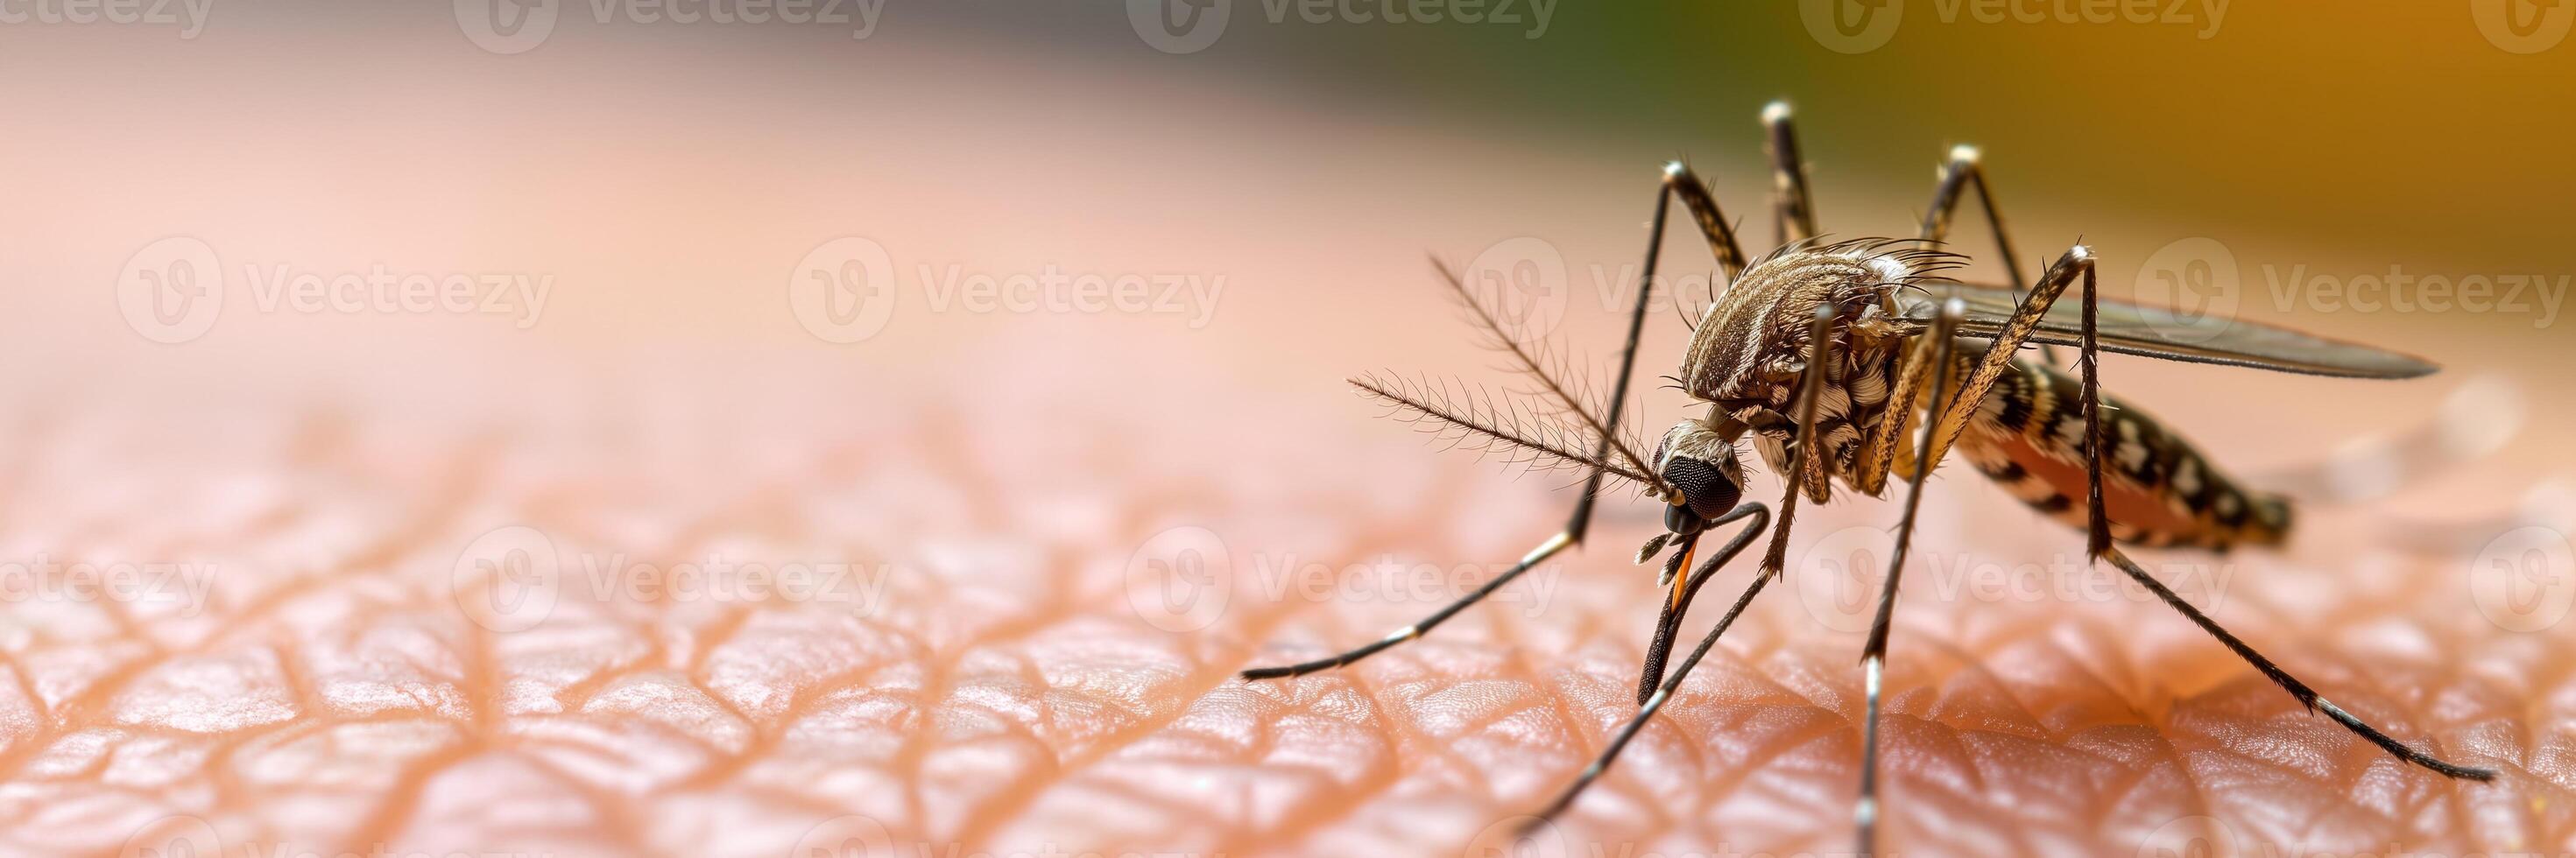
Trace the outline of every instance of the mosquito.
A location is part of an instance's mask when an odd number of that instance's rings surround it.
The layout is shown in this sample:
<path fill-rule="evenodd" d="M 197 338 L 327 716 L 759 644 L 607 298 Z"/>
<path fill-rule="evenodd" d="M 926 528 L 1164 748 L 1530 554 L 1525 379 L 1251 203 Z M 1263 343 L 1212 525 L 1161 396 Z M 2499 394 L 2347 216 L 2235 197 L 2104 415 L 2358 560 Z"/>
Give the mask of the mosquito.
<path fill-rule="evenodd" d="M 2101 352 L 2341 378 L 2406 379 L 2437 371 L 2418 357 L 2238 320 L 2188 316 L 2098 297 L 2094 251 L 2077 242 L 2033 281 L 2026 281 L 1974 147 L 1952 150 L 1915 239 L 1820 241 L 1788 105 L 1776 101 L 1763 111 L 1778 248 L 1760 259 L 1747 258 L 1708 185 L 1678 161 L 1665 167 L 1623 351 L 1608 396 L 1595 400 L 1444 267 L 1440 272 L 1480 330 L 1536 387 L 1537 405 L 1449 395 L 1449 387 L 1366 375 L 1351 382 L 1401 415 L 1481 450 L 1505 451 L 1534 466 L 1578 468 L 1588 473 L 1567 523 L 1506 571 L 1462 598 L 1377 641 L 1325 659 L 1242 671 L 1244 680 L 1269 680 L 1338 668 L 1419 637 L 1550 557 L 1583 542 L 1604 481 L 1614 477 L 1663 502 L 1665 528 L 1636 553 L 1640 565 L 1672 547 L 1660 577 L 1669 590 L 1642 666 L 1636 711 L 1583 771 L 1528 824 L 1535 828 L 1567 810 L 1664 704 L 1765 585 L 1779 578 L 1799 502 L 1830 503 L 1834 486 L 1881 498 L 1893 473 L 1910 483 L 1860 663 L 1864 677 L 1863 760 L 1853 818 L 1861 854 L 1874 854 L 1879 811 L 1878 751 L 1884 665 L 1893 607 L 1927 476 L 1952 450 L 2010 494 L 2085 535 L 2089 560 L 2114 566 L 2301 702 L 2402 760 L 2452 778 L 2490 782 L 2493 770 L 2450 763 L 2401 742 L 2328 700 L 2152 577 L 2118 546 L 2183 547 L 2215 552 L 2281 544 L 2292 523 L 2287 499 L 2245 489 L 2179 434 L 2099 390 Z M 1619 427 L 1672 203 L 1678 198 L 1723 270 L 1725 286 L 1699 316 L 1674 381 L 1703 413 L 1677 422 L 1649 454 Z M 1697 647 L 1666 673 L 1684 611 L 1707 581 L 1767 529 L 1771 537 L 1754 579 Z M 1942 248 L 1960 203 L 1974 193 L 2011 285 L 1973 285 L 1944 275 L 1967 260 Z M 1777 508 L 1746 501 L 1742 448 L 1748 444 L 1786 483 Z M 1694 568 L 1703 536 L 1739 521 L 1747 524 Z M 2057 368 L 2051 347 L 2079 348 L 2075 378 Z M 2078 307 L 2060 307 L 2061 295 L 2080 282 Z"/>

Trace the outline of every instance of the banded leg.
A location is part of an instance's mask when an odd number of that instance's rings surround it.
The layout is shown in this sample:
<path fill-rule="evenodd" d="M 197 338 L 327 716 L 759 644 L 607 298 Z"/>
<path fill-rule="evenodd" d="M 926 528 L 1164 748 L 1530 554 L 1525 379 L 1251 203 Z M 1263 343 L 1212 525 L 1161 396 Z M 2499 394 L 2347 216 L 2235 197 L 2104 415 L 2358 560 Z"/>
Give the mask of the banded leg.
<path fill-rule="evenodd" d="M 1666 166 L 1667 184 L 1679 196 L 1730 283 L 1750 264 L 1706 183 L 1683 163 L 1676 161 Z"/>
<path fill-rule="evenodd" d="M 1766 129 L 1766 149 L 1772 163 L 1773 197 L 1779 244 L 1810 239 L 1817 235 L 1816 219 L 1810 200 L 1807 175 L 1798 148 L 1790 108 L 1786 101 L 1774 101 L 1765 107 L 1761 117 Z"/>
<path fill-rule="evenodd" d="M 2101 556 L 2216 639 L 2294 697 L 2311 712 L 2319 711 L 2368 741 L 2400 759 L 2449 777 L 2484 782 L 2494 780 L 2494 770 L 2449 763 L 2404 744 L 2326 699 L 2241 640 L 2150 575 L 2115 546 Z"/>
<path fill-rule="evenodd" d="M 1777 525 L 1767 546 L 1761 574 L 1767 577 L 1779 576 L 1785 567 L 1786 539 L 1793 523 L 1797 503 L 1803 488 L 1812 480 L 1818 493 L 1824 490 L 1824 458 L 1815 450 L 1817 438 L 1815 428 L 1829 353 L 1831 328 L 1839 309 L 1829 303 L 1818 307 L 1810 332 L 1809 351 L 1800 392 L 1800 412 L 1797 423 L 1796 451 L 1792 465 L 1784 479 L 1785 486 Z"/>
<path fill-rule="evenodd" d="M 2005 370 L 2009 368 L 2017 350 L 2030 339 L 2044 314 L 2073 282 L 2083 278 L 2089 295 L 2095 272 L 2090 249 L 2079 244 L 2068 251 L 2044 273 L 2010 319 L 1995 334 L 1991 343 L 1961 384 L 1956 398 L 1927 425 L 1932 435 L 1927 472 L 1936 468 Z M 2088 422 L 2088 433 L 2099 429 L 2098 420 Z M 2095 369 L 2089 362 L 2084 367 L 2089 376 Z"/>
<path fill-rule="evenodd" d="M 2492 770 L 2451 764 L 2406 746 L 2321 697 L 2305 685 L 2154 580 L 2111 544 L 2103 498 L 2102 469 L 2105 436 L 2100 418 L 2098 312 L 2093 258 L 2088 248 L 2077 245 L 2060 258 L 1999 333 L 1935 429 L 1939 434 L 1928 458 L 1933 466 L 1965 425 L 2017 348 L 2029 339 L 2037 321 L 2072 282 L 2080 278 L 2083 284 L 2082 409 L 2086 423 L 2086 459 L 2088 486 L 2088 555 L 2098 560 L 2107 560 L 2149 589 L 2313 711 L 2322 710 L 2336 722 L 2401 759 L 2452 778 L 2487 781 L 2495 777 Z"/>
<path fill-rule="evenodd" d="M 1862 660 L 1865 677 L 1865 705 L 1860 789 L 1854 812 L 1860 855 L 1873 855 L 1879 803 L 1877 769 L 1884 664 L 1898 584 L 1910 546 L 1924 486 L 1928 482 L 1930 434 L 1926 432 L 1923 451 L 1916 457 L 1895 541 Z M 1964 305 L 1955 299 L 1946 303 L 1926 342 L 1936 368 L 1945 369 L 1951 364 L 1952 332 L 1964 314 Z M 1935 370 L 1928 410 L 1938 413 L 1943 404 L 1948 372 Z M 1890 419 L 1902 420 L 1902 414 Z"/>
<path fill-rule="evenodd" d="M 1582 791 L 1602 776 L 1647 721 L 1651 719 L 1772 577 L 1757 574 L 1745 591 L 1697 646 L 1640 706 L 1640 710 L 1623 723 L 1591 764 L 1528 823 L 1521 828 L 1524 835 L 1569 809 Z M 1683 601 L 1690 599 L 1713 574 L 1749 546 L 1750 542 L 1770 523 L 1768 512 L 1759 502 L 1740 507 L 1756 520 L 1740 532 L 1689 577 Z"/>
<path fill-rule="evenodd" d="M 1591 472 L 1565 526 L 1522 558 L 1516 565 L 1465 596 L 1375 642 L 1327 658 L 1283 666 L 1246 669 L 1239 674 L 1245 681 L 1289 677 L 1340 667 L 1417 638 L 1568 546 L 1583 542 L 1604 474 L 1599 468 Z M 1670 170 L 1658 190 L 1643 267 L 1631 313 L 1627 338 L 1604 418 L 1605 430 L 1594 451 L 1594 461 L 1605 460 L 1616 436 L 1632 374 L 1660 254 L 1664 228 L 1675 189 Z"/>
<path fill-rule="evenodd" d="M 1610 760 L 1618 760 L 1618 754 L 1655 713 L 1660 710 L 1691 672 L 1718 642 L 1718 637 L 1736 623 L 1736 618 L 1773 577 L 1779 577 L 1785 552 L 1791 511 L 1798 503 L 1798 484 L 1814 471 L 1814 479 L 1824 479 L 1824 456 L 1816 456 L 1816 400 L 1824 386 L 1824 360 L 1832 357 L 1835 305 L 1826 303 L 1826 307 L 1816 307 L 1816 324 L 1808 332 L 1806 360 L 1806 382 L 1798 392 L 1798 464 L 1793 464 L 1788 475 L 1788 493 L 1780 502 L 1780 526 L 1772 529 L 1765 563 L 1732 608 L 1726 608 L 1726 614 L 1690 654 L 1654 692 L 1638 705 L 1638 711 L 1610 737 L 1610 742 L 1575 781 L 1538 813 L 1538 818 L 1522 827 L 1522 833 L 1544 824 L 1575 802 L 1573 796 L 1578 796 L 1610 767 Z M 1753 513 L 1763 520 L 1740 533 L 1696 572 L 1682 586 L 1682 596 L 1673 603 L 1684 603 L 1721 567 L 1751 544 L 1755 534 L 1762 530 L 1762 523 L 1770 523 L 1770 516 L 1766 513 Z M 1672 616 L 1668 621 L 1673 627 L 1680 623 L 1680 616 Z M 1668 633 L 1659 629 L 1656 634 L 1660 639 Z M 1649 662 L 1654 662 L 1654 654 L 1649 653 Z"/>
<path fill-rule="evenodd" d="M 1967 190 L 1973 190 L 1995 241 L 1997 250 L 2007 274 L 2007 284 L 2018 293 L 2026 281 L 2007 228 L 2002 218 L 1981 165 L 1980 153 L 1974 146 L 1958 145 L 1951 150 L 1949 160 L 1944 166 L 1932 203 L 1925 212 L 1918 238 L 1928 243 L 1945 242 L 1957 209 Z M 2041 349 L 2044 360 L 2051 364 L 2059 363 L 2053 347 L 2043 344 Z"/>
<path fill-rule="evenodd" d="M 2103 501 L 2102 470 L 2106 439 L 2099 416 L 2100 399 L 2098 373 L 2097 296 L 2089 253 L 2084 257 L 2082 410 L 2087 424 L 2088 520 L 2089 553 L 2095 560 L 2107 560 L 2193 622 L 2295 698 L 2311 712 L 2322 710 L 2328 717 L 2397 758 L 2451 778 L 2487 782 L 2494 780 L 2494 770 L 2450 763 L 2403 744 L 2326 699 L 2167 588 L 2111 544 Z"/>

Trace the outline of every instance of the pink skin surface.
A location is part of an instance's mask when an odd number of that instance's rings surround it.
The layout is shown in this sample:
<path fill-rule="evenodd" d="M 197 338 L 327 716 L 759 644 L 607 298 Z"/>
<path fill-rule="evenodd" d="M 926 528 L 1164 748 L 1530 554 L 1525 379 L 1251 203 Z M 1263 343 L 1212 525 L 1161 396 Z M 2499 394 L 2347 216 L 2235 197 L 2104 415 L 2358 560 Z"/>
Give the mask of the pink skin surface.
<path fill-rule="evenodd" d="M 75 422 L 22 430 L 9 441 L 49 462 L 15 479 L 11 542 L 54 536 L 75 558 L 184 557 L 215 570 L 201 603 L 167 596 L 12 603 L 6 801 L 10 842 L 32 852 L 77 852 L 173 838 L 318 852 L 799 855 L 819 837 L 1005 854 L 1153 849 L 1206 854 L 1480 854 L 1567 780 L 1627 714 L 1654 583 L 1619 556 L 1648 526 L 1617 504 L 1595 542 L 1418 642 L 1335 674 L 1246 685 L 1232 671 L 1372 639 L 1490 573 L 1554 519 L 1553 495 L 1401 449 L 1366 464 L 1393 496 L 1363 497 L 1326 478 L 1253 479 L 1342 420 L 1246 424 L 1233 449 L 1130 450 L 1133 425 L 1027 435 L 990 402 L 769 434 L 758 452 L 726 440 L 756 429 L 722 417 L 660 439 L 590 428 L 469 433 L 319 417 L 172 430 Z M 1898 618 L 1886 748 L 1890 846 L 1907 854 L 2158 853 L 2198 837 L 2326 851 L 2516 851 L 2565 845 L 2565 737 L 2525 726 L 2561 717 L 2563 632 L 2522 636 L 2486 621 L 2449 561 L 2401 559 L 2328 515 L 2296 556 L 2156 563 L 2156 571 L 2350 709 L 2456 759 L 2503 769 L 2496 786 L 2457 786 L 2394 761 L 2296 704 L 2160 605 L 2067 566 L 2075 541 L 1972 480 L 1942 481 Z M 1857 647 L 1874 556 L 1883 556 L 1885 505 L 1810 513 L 1788 583 L 1767 593 L 1543 848 L 1729 855 L 1843 848 L 1857 760 Z M 93 478 L 139 457 L 162 463 L 148 485 Z M 134 508 L 189 509 L 146 528 L 117 517 Z"/>

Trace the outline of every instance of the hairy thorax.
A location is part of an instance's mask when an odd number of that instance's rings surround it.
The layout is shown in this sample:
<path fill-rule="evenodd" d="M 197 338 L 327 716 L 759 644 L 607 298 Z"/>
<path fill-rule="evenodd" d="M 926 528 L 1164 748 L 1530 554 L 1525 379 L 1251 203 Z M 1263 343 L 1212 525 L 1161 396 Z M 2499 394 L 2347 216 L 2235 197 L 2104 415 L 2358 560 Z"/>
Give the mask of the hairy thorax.
<path fill-rule="evenodd" d="M 1905 248 L 1893 242 L 1873 240 L 1825 244 L 1792 244 L 1750 267 L 1705 311 L 1695 330 L 1678 379 L 1691 396 L 1714 404 L 1715 431 L 1730 436 L 1749 433 L 1765 464 L 1782 473 L 1793 460 L 1796 426 L 1792 409 L 1804 380 L 1815 312 L 1823 305 L 1837 308 L 1817 411 L 1816 437 L 1821 441 L 1828 475 L 1858 486 L 1864 441 L 1889 414 L 1890 395 L 1905 345 L 1921 327 L 1896 316 L 1895 292 L 1934 278 L 1957 263 L 1951 254 Z M 1820 502 L 1830 496 L 1827 485 L 1807 485 L 1808 493 Z"/>

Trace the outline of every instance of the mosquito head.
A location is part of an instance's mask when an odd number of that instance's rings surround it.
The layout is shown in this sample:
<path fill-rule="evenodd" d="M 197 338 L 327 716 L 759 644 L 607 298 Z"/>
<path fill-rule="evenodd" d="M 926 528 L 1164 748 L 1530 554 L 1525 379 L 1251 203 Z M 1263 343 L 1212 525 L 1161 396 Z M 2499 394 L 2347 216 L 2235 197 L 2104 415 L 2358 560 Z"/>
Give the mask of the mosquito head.
<path fill-rule="evenodd" d="M 1686 419 L 1667 432 L 1654 454 L 1654 465 L 1661 476 L 1677 490 L 1665 514 L 1668 530 L 1681 535 L 1695 534 L 1706 527 L 1708 522 L 1734 509 L 1741 497 L 1745 478 L 1734 444 L 1715 428 L 1698 419 Z"/>

